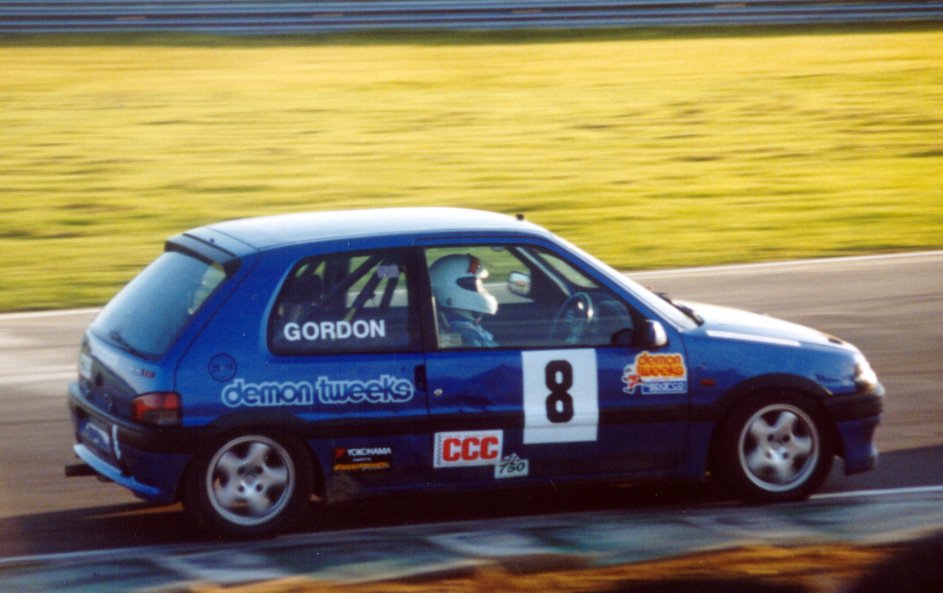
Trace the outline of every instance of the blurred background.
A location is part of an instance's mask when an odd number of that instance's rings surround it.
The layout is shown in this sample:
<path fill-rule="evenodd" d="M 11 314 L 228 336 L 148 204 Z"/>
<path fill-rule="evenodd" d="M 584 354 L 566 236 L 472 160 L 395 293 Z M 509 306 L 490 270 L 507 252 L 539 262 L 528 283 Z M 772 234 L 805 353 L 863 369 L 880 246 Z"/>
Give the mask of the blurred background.
<path fill-rule="evenodd" d="M 14 591 L 236 590 L 245 592 L 363 590 L 823 591 L 938 590 L 940 538 L 910 544 L 940 526 L 941 410 L 935 394 L 940 383 L 940 255 L 809 267 L 788 265 L 755 271 L 676 272 L 674 268 L 854 255 L 920 252 L 943 248 L 943 1 L 813 0 L 711 3 L 590 0 L 450 0 L 317 2 L 149 0 L 0 0 L 0 313 L 0 355 L 0 459 L 5 477 L 0 492 L 0 589 Z M 646 283 L 777 314 L 848 337 L 867 353 L 894 396 L 880 436 L 885 466 L 866 477 L 827 484 L 824 501 L 773 510 L 730 507 L 706 486 L 485 495 L 470 509 L 454 497 L 344 506 L 326 522 L 264 545 L 220 547 L 192 536 L 179 508 L 149 510 L 112 485 L 62 486 L 71 437 L 62 394 L 75 373 L 76 346 L 93 311 L 48 312 L 101 305 L 162 250 L 166 237 L 214 221 L 272 213 L 409 205 L 449 205 L 521 213 L 623 270 L 647 270 Z M 911 487 L 873 502 L 828 503 L 837 491 Z M 429 581 L 414 577 L 431 566 L 438 570 Z"/>
<path fill-rule="evenodd" d="M 662 16 L 661 27 L 639 27 L 640 17 L 621 28 L 586 28 L 574 15 L 571 29 L 531 29 L 466 31 L 476 22 L 459 16 L 453 30 L 409 31 L 408 11 L 397 30 L 346 34 L 268 35 L 204 34 L 209 17 L 198 12 L 162 33 L 161 12 L 197 3 L 69 1 L 46 15 L 43 2 L 0 4 L 0 201 L 0 311 L 100 305 L 160 250 L 166 236 L 213 221 L 277 212 L 411 205 L 455 205 L 524 214 L 624 270 L 930 249 L 943 245 L 943 111 L 943 32 L 933 18 L 895 8 L 856 24 L 822 24 L 822 13 L 807 18 L 817 24 L 712 28 L 684 26 L 683 11 Z M 267 21 L 251 12 L 240 17 L 251 34 Z M 376 7 L 386 2 L 365 0 L 343 3 L 309 3 L 325 10 L 334 4 Z M 236 2 L 270 12 L 283 3 Z M 804 2 L 800 6 L 834 9 L 830 2 Z M 317 13 L 301 22 L 316 30 Z"/>

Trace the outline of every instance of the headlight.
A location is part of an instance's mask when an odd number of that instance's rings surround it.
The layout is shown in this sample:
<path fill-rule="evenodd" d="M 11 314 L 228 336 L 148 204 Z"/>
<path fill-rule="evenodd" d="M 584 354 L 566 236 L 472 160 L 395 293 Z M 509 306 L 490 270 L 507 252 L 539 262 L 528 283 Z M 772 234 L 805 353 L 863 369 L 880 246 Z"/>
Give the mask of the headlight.
<path fill-rule="evenodd" d="M 868 362 L 862 355 L 856 358 L 854 374 L 854 382 L 859 391 L 865 391 L 875 388 L 878 384 L 878 379 L 876 374 Z"/>

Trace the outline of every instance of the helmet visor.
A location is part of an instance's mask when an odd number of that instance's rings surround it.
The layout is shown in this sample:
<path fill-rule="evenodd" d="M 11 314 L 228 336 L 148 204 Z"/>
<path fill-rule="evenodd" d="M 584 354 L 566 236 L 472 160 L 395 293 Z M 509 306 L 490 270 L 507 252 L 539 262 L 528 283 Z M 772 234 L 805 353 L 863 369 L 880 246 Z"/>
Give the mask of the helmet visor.
<path fill-rule="evenodd" d="M 460 288 L 473 292 L 484 292 L 484 287 L 481 278 L 472 276 L 467 276 L 456 279 L 456 282 Z"/>

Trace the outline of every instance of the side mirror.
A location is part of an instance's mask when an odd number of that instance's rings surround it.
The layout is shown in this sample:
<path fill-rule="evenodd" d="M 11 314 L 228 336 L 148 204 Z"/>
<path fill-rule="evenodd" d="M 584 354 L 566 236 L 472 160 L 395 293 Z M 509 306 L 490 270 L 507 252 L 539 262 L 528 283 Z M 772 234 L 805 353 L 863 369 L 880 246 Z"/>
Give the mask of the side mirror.
<path fill-rule="evenodd" d="M 523 297 L 529 297 L 531 292 L 532 284 L 530 275 L 522 272 L 510 272 L 508 276 L 507 284 L 509 292 L 515 295 Z"/>
<path fill-rule="evenodd" d="M 637 331 L 632 328 L 624 328 L 617 331 L 612 335 L 610 342 L 612 346 L 621 347 L 632 347 L 644 350 L 653 350 L 658 349 L 667 345 L 668 341 L 667 333 L 661 323 L 657 321 L 646 320 L 643 326 Z"/>
<path fill-rule="evenodd" d="M 658 321 L 646 320 L 641 333 L 639 337 L 641 342 L 640 347 L 648 349 L 657 349 L 666 346 L 668 342 L 667 334 L 662 324 Z"/>

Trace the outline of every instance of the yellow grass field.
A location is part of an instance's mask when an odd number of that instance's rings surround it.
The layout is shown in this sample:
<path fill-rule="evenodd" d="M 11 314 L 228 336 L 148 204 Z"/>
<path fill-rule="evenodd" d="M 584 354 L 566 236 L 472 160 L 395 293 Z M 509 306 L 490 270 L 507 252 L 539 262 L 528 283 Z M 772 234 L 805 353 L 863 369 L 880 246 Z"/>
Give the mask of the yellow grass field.
<path fill-rule="evenodd" d="M 0 311 L 100 304 L 159 251 L 166 236 L 211 221 L 273 212 L 406 205 L 458 205 L 527 215 L 620 268 L 633 269 L 937 248 L 943 246 L 943 28 L 916 27 L 895 29 L 783 30 L 758 34 L 737 32 L 546 34 L 261 39 L 163 38 L 6 38 L 0 46 Z"/>

